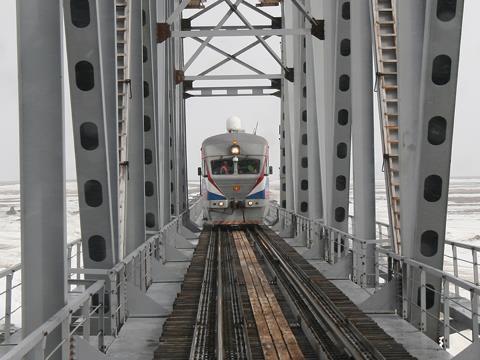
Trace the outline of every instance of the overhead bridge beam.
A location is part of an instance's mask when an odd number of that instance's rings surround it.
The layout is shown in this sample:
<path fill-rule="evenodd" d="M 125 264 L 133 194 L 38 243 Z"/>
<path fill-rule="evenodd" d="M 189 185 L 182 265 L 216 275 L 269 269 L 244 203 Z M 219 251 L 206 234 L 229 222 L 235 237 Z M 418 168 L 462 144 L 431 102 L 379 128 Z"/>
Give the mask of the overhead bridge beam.
<path fill-rule="evenodd" d="M 248 75 L 219 75 L 197 76 L 185 76 L 185 80 L 188 81 L 202 80 L 206 81 L 217 80 L 266 80 L 281 79 L 284 77 L 280 74 L 254 74 Z"/>
<path fill-rule="evenodd" d="M 296 35 L 304 35 L 307 33 L 305 29 L 297 28 L 299 29 L 261 29 L 239 30 L 223 30 L 219 29 L 209 30 L 187 31 L 172 31 L 171 33 L 172 37 L 188 38 L 195 37 L 220 37 L 257 36 L 273 36 Z"/>
<path fill-rule="evenodd" d="M 280 90 L 272 86 L 240 86 L 238 87 L 202 87 L 187 89 L 184 95 L 185 98 L 196 97 L 222 97 L 229 96 L 280 96 Z"/>

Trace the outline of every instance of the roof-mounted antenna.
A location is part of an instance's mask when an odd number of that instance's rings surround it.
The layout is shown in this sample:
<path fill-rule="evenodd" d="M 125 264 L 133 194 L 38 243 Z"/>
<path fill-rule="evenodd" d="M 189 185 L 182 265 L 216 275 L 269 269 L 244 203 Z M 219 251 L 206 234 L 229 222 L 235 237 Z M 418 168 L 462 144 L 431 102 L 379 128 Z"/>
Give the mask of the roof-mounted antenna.
<path fill-rule="evenodd" d="M 254 129 L 253 134 L 256 135 L 258 127 L 258 123 L 259 125 L 258 120 Z"/>

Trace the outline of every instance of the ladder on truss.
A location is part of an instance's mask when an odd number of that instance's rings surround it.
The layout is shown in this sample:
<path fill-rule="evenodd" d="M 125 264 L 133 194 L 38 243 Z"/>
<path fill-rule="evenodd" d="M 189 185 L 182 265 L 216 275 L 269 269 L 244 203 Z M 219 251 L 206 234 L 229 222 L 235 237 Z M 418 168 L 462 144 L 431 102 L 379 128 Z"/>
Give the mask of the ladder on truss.
<path fill-rule="evenodd" d="M 386 192 L 389 205 L 389 214 L 393 238 L 391 243 L 396 253 L 400 254 L 401 250 L 400 235 L 400 193 L 399 148 L 398 89 L 398 68 L 396 10 L 396 0 L 372 0 L 372 19 L 374 36 L 377 83 L 381 128 L 384 159 L 383 163 L 386 180 Z"/>
<path fill-rule="evenodd" d="M 127 183 L 128 179 L 128 113 L 130 82 L 130 73 L 128 55 L 130 13 L 129 8 L 129 0 L 116 0 L 116 45 L 117 67 L 117 98 L 118 128 L 119 174 L 119 220 L 120 256 L 122 257 L 125 252 L 126 222 Z"/>

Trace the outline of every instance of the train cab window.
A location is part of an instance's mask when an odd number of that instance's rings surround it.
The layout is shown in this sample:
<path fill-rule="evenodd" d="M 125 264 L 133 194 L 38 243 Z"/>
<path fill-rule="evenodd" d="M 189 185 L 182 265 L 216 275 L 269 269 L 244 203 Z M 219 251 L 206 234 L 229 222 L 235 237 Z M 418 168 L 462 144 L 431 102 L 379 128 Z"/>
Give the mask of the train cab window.
<path fill-rule="evenodd" d="M 260 171 L 260 160 L 258 159 L 242 158 L 244 159 L 239 159 L 238 164 L 238 174 L 258 174 Z"/>
<path fill-rule="evenodd" d="M 234 174 L 234 166 L 233 159 L 229 158 L 231 159 L 224 159 L 212 160 L 211 162 L 212 174 L 215 175 L 230 175 Z"/>

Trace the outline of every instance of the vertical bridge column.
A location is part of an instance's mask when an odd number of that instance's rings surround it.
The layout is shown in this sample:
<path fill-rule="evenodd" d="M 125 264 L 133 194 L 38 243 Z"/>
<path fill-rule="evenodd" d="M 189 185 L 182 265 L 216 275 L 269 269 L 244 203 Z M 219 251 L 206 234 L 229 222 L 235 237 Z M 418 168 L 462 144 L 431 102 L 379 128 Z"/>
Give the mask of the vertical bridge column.
<path fill-rule="evenodd" d="M 291 115 L 292 113 L 290 108 L 291 90 L 292 87 L 290 83 L 292 79 L 290 74 L 286 74 L 285 70 L 282 70 L 283 77 L 281 81 L 282 83 L 280 140 L 281 152 L 281 166 L 280 170 L 281 186 L 281 206 L 286 209 L 295 210 L 294 180 L 295 168 L 293 145 L 292 141 L 293 137 L 293 124 L 294 119 Z M 292 4 L 285 5 L 285 1 L 281 3 L 282 11 L 282 24 L 285 29 L 287 26 L 287 20 L 290 16 L 292 11 Z M 287 36 L 283 36 L 281 44 L 282 48 L 282 58 L 285 65 L 288 60 L 288 55 L 290 47 L 290 42 Z M 290 80 L 285 77 L 289 76 Z"/>
<path fill-rule="evenodd" d="M 143 39 L 143 61 L 144 95 L 144 120 L 145 172 L 145 223 L 148 231 L 156 231 L 160 230 L 159 223 L 159 169 L 158 139 L 157 135 L 158 127 L 158 119 L 156 111 L 156 88 L 154 76 L 154 69 L 153 62 L 155 58 L 152 49 L 152 23 L 152 17 L 156 20 L 156 7 L 155 0 L 142 0 L 142 17 Z"/>
<path fill-rule="evenodd" d="M 100 19 L 97 1 L 79 2 L 64 1 L 67 54 L 70 79 L 70 89 L 79 199 L 81 229 L 84 253 L 84 264 L 86 268 L 98 268 L 109 269 L 115 265 L 117 247 L 114 231 L 111 188 L 113 183 L 117 181 L 116 175 L 111 173 L 110 163 L 116 160 L 116 149 L 112 154 L 107 140 L 116 141 L 116 131 L 113 137 L 107 135 L 107 128 L 110 123 L 116 124 L 115 97 L 115 87 L 107 89 L 104 84 L 102 60 L 100 39 L 104 34 L 100 29 Z M 109 30 L 114 34 L 114 21 L 112 16 Z M 110 109 L 105 106 L 108 97 Z M 113 16 L 113 0 L 110 11 Z M 106 119 L 107 111 L 111 117 Z M 113 94 L 106 94 L 109 89 Z M 107 31 L 104 23 L 105 36 Z"/>
<path fill-rule="evenodd" d="M 127 188 L 126 211 L 126 227 L 125 231 L 126 237 L 126 255 L 133 251 L 145 241 L 145 175 L 144 126 L 144 112 L 143 108 L 144 92 L 142 58 L 143 49 L 142 34 L 142 6 L 141 1 L 135 0 L 129 0 L 128 4 L 130 13 L 129 36 L 128 63 L 130 78 L 130 95 L 128 99 L 128 173 Z"/>
<path fill-rule="evenodd" d="M 352 69 L 351 73 L 352 93 L 352 140 L 354 203 L 354 235 L 360 239 L 371 240 L 375 239 L 375 180 L 374 157 L 374 129 L 372 65 L 372 37 L 369 7 L 369 0 L 354 0 L 351 5 L 352 16 L 351 25 L 351 33 Z M 355 281 L 363 286 L 370 286 L 374 285 L 375 265 L 375 248 L 373 244 L 366 247 L 358 246 L 354 258 L 356 272 L 354 274 Z"/>
<path fill-rule="evenodd" d="M 418 153 L 419 157 L 415 175 L 418 195 L 416 201 L 417 214 L 414 237 L 406 240 L 414 242 L 409 246 L 410 252 L 406 256 L 439 269 L 443 268 L 444 249 L 452 143 L 462 24 L 463 16 L 463 0 L 454 1 L 440 0 L 428 0 L 426 8 L 422 71 L 420 94 L 420 108 L 418 125 Z M 413 323 L 419 322 L 419 327 L 435 340 L 438 336 L 440 300 L 441 281 L 426 276 L 426 283 L 421 283 L 420 274 L 415 274 L 412 283 L 412 301 L 434 316 L 422 316 L 416 306 L 412 306 L 411 319 Z M 425 304 L 420 300 L 425 297 Z"/>
<path fill-rule="evenodd" d="M 69 75 L 77 177 L 84 267 L 88 269 L 110 269 L 117 263 L 119 254 L 118 229 L 118 198 L 117 131 L 115 47 L 115 4 L 113 0 L 70 1 L 64 0 L 65 33 Z M 98 276 L 85 276 L 89 279 L 98 279 Z M 105 314 L 109 313 L 109 306 L 105 306 Z M 107 324 L 107 334 L 112 328 Z"/>
<path fill-rule="evenodd" d="M 348 231 L 349 194 L 350 174 L 351 112 L 351 105 L 350 76 L 351 72 L 350 7 L 350 1 L 337 1 L 336 6 L 335 20 L 336 24 L 335 39 L 333 48 L 334 54 L 333 89 L 333 113 L 328 121 L 331 123 L 328 136 L 334 140 L 330 147 L 330 175 L 329 188 L 327 194 L 331 199 L 328 203 L 328 213 L 327 220 L 329 225 L 346 232 Z"/>
<path fill-rule="evenodd" d="M 295 140 L 295 145 L 297 157 L 297 177 L 295 186 L 296 198 L 296 202 L 295 206 L 297 213 L 307 217 L 309 216 L 309 184 L 308 179 L 309 169 L 307 123 L 308 112 L 307 109 L 307 92 L 306 73 L 307 69 L 306 60 L 306 36 L 302 35 L 295 38 L 293 42 L 294 60 L 293 64 L 294 70 L 294 102 L 295 106 L 294 113 Z M 292 15 L 294 28 L 303 28 L 305 25 L 305 18 L 294 6 Z"/>
<path fill-rule="evenodd" d="M 315 58 L 314 54 L 318 51 L 317 44 L 321 40 L 315 39 L 311 32 L 311 25 L 309 21 L 304 21 L 304 25 L 308 32 L 305 39 L 305 61 L 303 65 L 303 70 L 305 74 L 305 85 L 304 92 L 306 92 L 306 133 L 302 137 L 302 145 L 307 146 L 308 168 L 307 186 L 308 194 L 308 214 L 311 219 L 319 219 L 323 218 L 323 203 L 320 155 L 319 132 L 319 117 L 323 114 L 317 111 L 317 102 L 324 103 L 322 91 L 316 88 L 317 81 L 316 80 L 320 66 L 315 63 Z M 307 0 L 305 4 L 305 8 L 308 12 L 312 12 L 311 0 Z"/>
<path fill-rule="evenodd" d="M 156 42 L 160 42 L 157 46 L 157 81 L 158 91 L 157 95 L 158 113 L 158 131 L 157 129 L 158 143 L 159 171 L 162 175 L 159 180 L 160 185 L 159 200 L 160 205 L 159 222 L 159 226 L 161 227 L 168 223 L 171 215 L 170 164 L 170 118 L 168 105 L 170 96 L 169 87 L 170 75 L 169 70 L 169 61 L 170 45 L 171 39 L 164 41 L 161 39 L 156 38 Z M 168 14 L 166 2 L 160 1 L 157 7 L 158 23 L 165 23 Z"/>
<path fill-rule="evenodd" d="M 17 0 L 17 9 L 19 96 L 20 160 L 21 225 L 22 297 L 22 329 L 24 338 L 50 318 L 66 304 L 66 250 L 64 137 L 60 8 L 58 0 L 33 1 L 29 0 Z M 56 345 L 60 344 L 61 332 L 60 328 L 48 336 L 46 354 L 50 353 Z M 43 350 L 39 345 L 28 358 L 43 359 Z M 62 359 L 62 352 L 58 351 L 52 358 Z"/>

